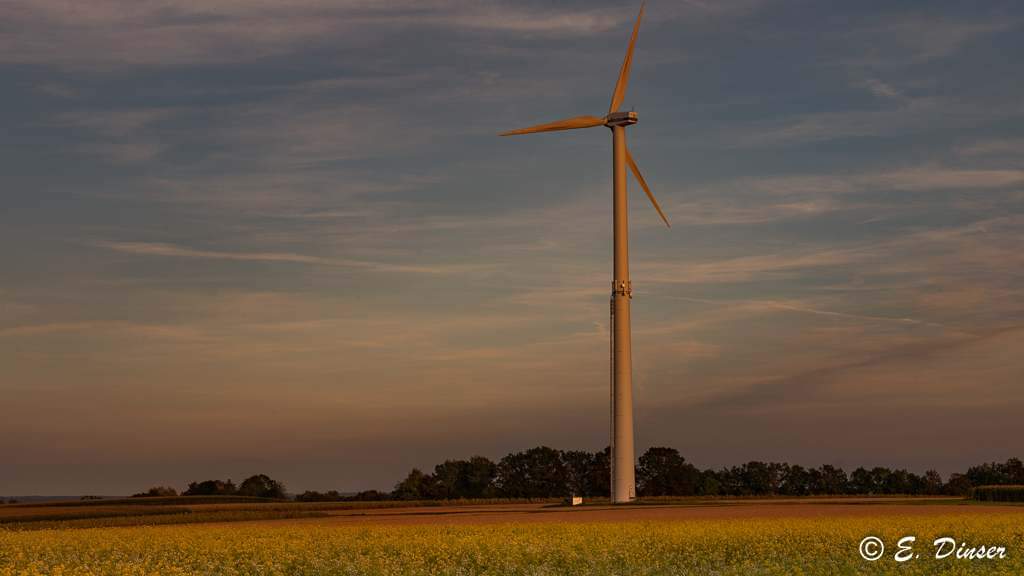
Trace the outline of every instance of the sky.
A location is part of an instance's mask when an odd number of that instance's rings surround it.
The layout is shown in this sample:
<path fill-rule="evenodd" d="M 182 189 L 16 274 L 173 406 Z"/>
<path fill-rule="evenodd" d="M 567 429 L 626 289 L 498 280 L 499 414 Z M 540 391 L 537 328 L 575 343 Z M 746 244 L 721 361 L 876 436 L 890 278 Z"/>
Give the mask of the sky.
<path fill-rule="evenodd" d="M 639 4 L 607 1 L 301 0 L 285 3 L 236 0 L 10 0 L 0 4 L 0 461 L 0 494 L 127 494 L 157 485 L 267 473 L 294 491 L 389 489 L 411 468 L 479 454 L 494 458 L 535 445 L 598 451 L 608 443 L 608 317 L 611 268 L 610 137 L 600 129 L 498 138 L 501 131 L 570 116 L 605 113 Z M 637 449 L 668 444 L 702 469 L 762 460 L 955 472 L 972 464 L 1024 455 L 1024 272 L 1024 75 L 1024 8 L 1018 3 L 650 0 L 639 36 L 625 109 L 635 108 L 641 121 L 627 132 L 632 153 L 674 226 L 665 228 L 635 182 L 630 180 L 633 348 Z"/>

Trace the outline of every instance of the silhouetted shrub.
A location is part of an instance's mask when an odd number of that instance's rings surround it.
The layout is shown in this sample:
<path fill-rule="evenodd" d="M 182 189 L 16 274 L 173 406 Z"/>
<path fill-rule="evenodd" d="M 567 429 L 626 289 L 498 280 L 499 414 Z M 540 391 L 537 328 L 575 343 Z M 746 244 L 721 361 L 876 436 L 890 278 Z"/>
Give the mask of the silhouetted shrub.
<path fill-rule="evenodd" d="M 132 496 L 133 498 L 142 497 L 171 497 L 178 496 L 178 492 L 174 488 L 165 486 L 156 486 L 151 488 L 145 492 L 134 494 Z"/>
<path fill-rule="evenodd" d="M 341 501 L 345 499 L 337 490 L 333 490 L 323 493 L 316 491 L 308 491 L 308 490 L 295 496 L 295 500 L 301 502 L 324 502 Z"/>

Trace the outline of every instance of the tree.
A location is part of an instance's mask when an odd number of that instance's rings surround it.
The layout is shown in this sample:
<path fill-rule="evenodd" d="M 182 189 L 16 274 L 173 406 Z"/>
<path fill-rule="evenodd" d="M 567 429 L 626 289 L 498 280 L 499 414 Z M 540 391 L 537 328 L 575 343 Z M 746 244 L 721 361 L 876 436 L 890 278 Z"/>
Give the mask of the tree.
<path fill-rule="evenodd" d="M 302 493 L 295 496 L 295 500 L 301 502 L 315 502 L 338 501 L 344 500 L 342 496 L 337 490 L 331 490 L 325 493 L 307 490 Z"/>
<path fill-rule="evenodd" d="M 984 484 L 1024 484 L 1024 462 L 1016 458 L 973 466 L 963 474 L 952 474 L 946 483 L 936 471 L 930 470 L 921 475 L 902 469 L 858 467 L 848 475 L 842 468 L 830 465 L 810 468 L 785 463 L 754 461 L 728 468 L 700 470 L 687 463 L 677 450 L 667 447 L 652 447 L 640 457 L 637 469 L 638 494 L 642 496 L 669 495 L 758 495 L 781 494 L 799 496 L 814 494 L 828 495 L 845 494 L 873 495 L 884 494 L 936 494 L 967 495 L 973 486 Z M 402 499 L 459 498 L 479 498 L 497 495 L 515 498 L 542 498 L 563 497 L 570 494 L 588 497 L 607 495 L 610 491 L 611 448 L 594 453 L 583 451 L 561 451 L 542 446 L 525 451 L 508 454 L 496 464 L 485 457 L 475 456 L 468 460 L 448 460 L 435 467 L 432 476 L 415 469 L 396 487 L 392 497 Z M 190 483 L 190 490 L 213 490 L 205 493 L 223 493 L 231 488 L 207 485 L 218 481 L 206 481 L 199 486 Z M 370 492 L 361 497 L 378 497 Z"/>
<path fill-rule="evenodd" d="M 907 471 L 902 469 L 892 470 L 885 468 L 875 468 L 872 472 L 873 476 L 877 474 L 877 478 L 884 478 L 881 483 L 884 494 L 911 494 L 911 484 L 910 477 Z"/>
<path fill-rule="evenodd" d="M 399 500 L 419 500 L 428 498 L 432 481 L 432 478 L 415 467 L 405 479 L 398 483 L 392 493 L 393 498 Z"/>
<path fill-rule="evenodd" d="M 701 495 L 714 496 L 722 494 L 724 489 L 718 473 L 713 470 L 709 469 L 700 473 L 698 492 Z"/>
<path fill-rule="evenodd" d="M 665 447 L 651 447 L 640 457 L 637 471 L 640 496 L 687 495 L 692 495 L 696 493 L 700 478 L 700 473 L 695 467 L 685 461 L 676 449 Z"/>
<path fill-rule="evenodd" d="M 1009 458 L 1003 466 L 1003 470 L 1008 484 L 1013 484 L 1020 485 L 1024 484 L 1024 462 L 1017 458 Z"/>
<path fill-rule="evenodd" d="M 285 492 L 284 485 L 280 482 L 272 479 L 264 474 L 258 474 L 245 479 L 237 490 L 239 495 L 267 498 L 281 499 L 285 498 Z"/>
<path fill-rule="evenodd" d="M 972 487 L 971 481 L 965 474 L 953 473 L 950 476 L 943 489 L 944 493 L 949 495 L 964 496 L 968 494 Z"/>
<path fill-rule="evenodd" d="M 812 484 L 814 480 L 812 473 L 801 466 L 797 465 L 783 465 L 779 493 L 787 495 L 798 496 L 808 495 L 810 493 Z"/>
<path fill-rule="evenodd" d="M 870 472 L 863 467 L 859 467 L 852 472 L 849 481 L 849 488 L 851 493 L 865 495 L 875 493 L 875 486 Z"/>
<path fill-rule="evenodd" d="M 984 464 L 969 467 L 965 475 L 972 486 L 1002 484 L 1007 483 L 1001 467 L 998 463 L 982 463 Z"/>
<path fill-rule="evenodd" d="M 611 450 L 609 446 L 601 451 L 594 453 L 588 476 L 588 485 L 591 496 L 605 496 L 610 495 L 611 489 Z"/>
<path fill-rule="evenodd" d="M 437 465 L 431 478 L 430 487 L 425 496 L 440 499 L 471 498 L 482 498 L 492 496 L 494 491 L 492 484 L 496 474 L 496 465 L 488 459 L 482 456 L 474 456 L 468 460 L 448 460 L 441 464 Z"/>
<path fill-rule="evenodd" d="M 532 497 L 531 488 L 529 462 L 523 451 L 505 455 L 498 463 L 496 485 L 499 492 L 502 496 L 514 498 Z"/>
<path fill-rule="evenodd" d="M 460 460 L 446 460 L 444 463 L 436 465 L 428 488 L 425 495 L 433 499 L 452 499 L 460 497 L 461 489 L 460 480 L 465 475 L 464 471 L 468 463 Z"/>
<path fill-rule="evenodd" d="M 926 493 L 926 479 L 921 475 L 916 474 L 912 472 L 907 472 L 909 494 L 914 495 L 922 495 Z"/>
<path fill-rule="evenodd" d="M 483 498 L 492 497 L 495 491 L 493 485 L 497 472 L 497 465 L 488 458 L 478 455 L 470 458 L 463 470 L 463 475 L 461 479 L 462 497 L 469 498 Z"/>
<path fill-rule="evenodd" d="M 873 488 L 872 493 L 885 494 L 892 494 L 888 490 L 888 486 L 890 486 L 890 477 L 892 473 L 888 468 L 882 467 L 874 467 L 869 472 L 871 480 L 871 484 Z"/>
<path fill-rule="evenodd" d="M 567 484 L 570 494 L 576 496 L 591 497 L 596 495 L 592 488 L 591 476 L 594 465 L 595 455 L 585 451 L 567 451 L 562 453 L 562 457 L 566 472 Z"/>
<path fill-rule="evenodd" d="M 931 495 L 938 495 L 942 494 L 943 488 L 943 481 L 941 476 L 936 470 L 927 470 L 924 476 L 924 493 Z"/>
<path fill-rule="evenodd" d="M 507 455 L 497 465 L 496 486 L 501 494 L 508 497 L 543 498 L 562 497 L 568 495 L 567 472 L 559 451 L 545 446 L 541 446 L 526 451 Z"/>
<path fill-rule="evenodd" d="M 1018 458 L 1011 458 L 1004 463 L 992 462 L 970 467 L 965 475 L 973 486 L 1000 484 L 1024 484 L 1024 464 Z"/>
<path fill-rule="evenodd" d="M 848 493 L 849 489 L 847 476 L 844 470 L 830 465 L 823 465 L 818 469 L 817 484 L 813 491 L 815 494 L 829 494 L 831 495 Z"/>
<path fill-rule="evenodd" d="M 776 492 L 779 481 L 780 471 L 775 465 L 771 465 L 758 461 L 751 461 L 741 467 L 740 478 L 745 489 L 742 494 L 765 495 Z"/>
<path fill-rule="evenodd" d="M 349 498 L 343 498 L 343 499 L 355 501 L 382 501 L 390 499 L 389 494 L 372 489 L 359 492 Z M 331 491 L 336 494 L 336 491 Z"/>
<path fill-rule="evenodd" d="M 237 494 L 237 489 L 234 483 L 229 479 L 226 482 L 218 480 L 208 480 L 200 482 L 190 482 L 187 490 L 182 494 L 186 496 L 207 495 L 233 495 Z"/>
<path fill-rule="evenodd" d="M 174 497 L 178 495 L 178 493 L 173 487 L 159 486 L 152 487 L 145 492 L 134 494 L 132 496 L 133 498 L 138 497 Z"/>

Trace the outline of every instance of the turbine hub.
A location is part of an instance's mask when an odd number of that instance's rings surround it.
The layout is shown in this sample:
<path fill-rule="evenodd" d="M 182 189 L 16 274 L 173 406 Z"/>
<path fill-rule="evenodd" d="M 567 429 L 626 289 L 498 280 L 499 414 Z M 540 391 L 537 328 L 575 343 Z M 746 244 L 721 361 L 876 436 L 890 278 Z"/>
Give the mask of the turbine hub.
<path fill-rule="evenodd" d="M 605 126 L 611 127 L 616 126 L 627 126 L 635 124 L 638 122 L 638 117 L 636 111 L 631 111 L 627 112 L 615 112 L 608 114 L 605 120 Z"/>

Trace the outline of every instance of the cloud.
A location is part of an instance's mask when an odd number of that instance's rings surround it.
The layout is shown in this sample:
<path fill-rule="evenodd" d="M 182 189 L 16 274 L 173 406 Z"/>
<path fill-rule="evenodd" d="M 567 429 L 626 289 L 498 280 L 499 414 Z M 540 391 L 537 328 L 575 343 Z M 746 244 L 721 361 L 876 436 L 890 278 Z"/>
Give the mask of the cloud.
<path fill-rule="evenodd" d="M 946 102 L 931 98 L 903 99 L 899 105 L 880 109 L 846 110 L 798 114 L 785 119 L 761 121 L 754 124 L 725 131 L 718 139 L 719 145 L 727 147 L 747 147 L 758 148 L 828 141 L 842 138 L 873 137 L 914 133 L 932 129 L 937 118 L 944 116 L 946 126 L 988 114 L 976 111 L 960 110 Z"/>
<path fill-rule="evenodd" d="M 976 336 L 953 338 L 935 338 L 916 342 L 856 361 L 826 367 L 754 384 L 743 389 L 715 396 L 702 404 L 733 410 L 773 411 L 785 407 L 792 408 L 795 402 L 805 406 L 846 404 L 852 406 L 882 401 L 918 407 L 923 405 L 992 406 L 1007 402 L 1022 402 L 1024 398 L 1013 384 L 1018 380 L 1021 367 L 1018 359 L 1013 357 L 1013 349 L 1024 343 L 1024 330 L 1017 328 Z M 981 396 L 973 394 L 982 383 L 990 393 Z"/>
<path fill-rule="evenodd" d="M 939 125 L 944 130 L 960 129 L 966 133 L 988 122 L 1017 117 L 1021 112 L 1017 101 L 976 105 L 969 101 L 951 99 L 943 96 L 927 96 L 886 98 L 873 107 L 861 107 L 791 114 L 783 117 L 732 125 L 707 138 L 705 143 L 725 148 L 761 148 L 831 141 L 840 139 L 907 136 L 931 132 Z"/>
<path fill-rule="evenodd" d="M 972 19 L 920 14 L 910 14 L 905 16 L 887 18 L 878 24 L 850 31 L 847 35 L 847 44 L 861 53 L 849 62 L 861 66 L 883 67 L 904 66 L 910 64 L 920 64 L 939 59 L 954 53 L 970 42 L 980 37 L 1004 30 L 1014 25 L 1011 18 L 982 16 Z"/>
<path fill-rule="evenodd" d="M 903 97 L 902 93 L 890 85 L 876 78 L 869 78 L 863 81 L 862 85 L 875 95 L 884 98 L 889 98 L 898 99 Z"/>
<path fill-rule="evenodd" d="M 120 109 L 82 110 L 63 113 L 57 116 L 53 122 L 57 126 L 70 126 L 89 129 L 97 133 L 114 138 L 122 138 L 134 135 L 144 129 L 174 116 L 178 110 L 172 108 L 126 108 Z"/>
<path fill-rule="evenodd" d="M 629 13 L 608 7 L 559 9 L 550 7 L 527 9 L 515 4 L 441 0 L 387 2 L 386 6 L 374 2 L 358 0 L 301 0 L 284 5 L 220 0 L 198 3 L 182 0 L 133 2 L 130 6 L 111 0 L 97 0 L 79 8 L 63 0 L 15 0 L 0 7 L 0 18 L 8 22 L 11 32 L 0 37 L 0 61 L 82 67 L 185 65 L 252 61 L 328 42 L 339 42 L 350 45 L 371 41 L 382 32 L 410 26 L 531 34 L 588 35 L 603 32 L 632 18 Z M 60 43 L 43 40 L 59 36 Z"/>
<path fill-rule="evenodd" d="M 611 2 L 523 3 L 511 1 L 433 0 L 395 0 L 384 3 L 367 0 L 297 0 L 285 3 L 214 0 L 199 3 L 186 0 L 142 0 L 128 4 L 114 0 L 92 0 L 84 7 L 65 0 L 11 0 L 0 6 L 0 19 L 8 24 L 8 33 L 0 36 L 0 62 L 40 64 L 74 68 L 185 66 L 250 62 L 332 44 L 342 54 L 387 40 L 390 34 L 401 34 L 412 28 L 427 32 L 500 34 L 517 37 L 573 39 L 593 36 L 626 26 L 636 17 L 635 6 L 626 7 Z M 728 2 L 673 2 L 648 12 L 648 20 L 675 20 L 727 18 L 755 11 L 764 0 L 743 0 Z M 48 41 L 59 36 L 60 42 Z"/>
<path fill-rule="evenodd" d="M 703 196 L 698 200 L 667 205 L 676 219 L 682 218 L 689 225 L 714 224 L 749 224 L 816 215 L 861 206 L 838 198 L 843 195 L 868 192 L 891 191 L 919 192 L 923 191 L 1011 189 L 1024 184 L 1024 170 L 994 168 L 990 169 L 962 168 L 933 163 L 906 167 L 847 173 L 825 174 L 796 174 L 767 177 L 745 177 L 693 187 L 691 195 Z M 885 209 L 893 209 L 899 206 L 889 206 Z"/>
<path fill-rule="evenodd" d="M 193 249 L 165 243 L 96 241 L 91 243 L 95 246 L 123 253 L 148 256 L 173 257 L 281 263 L 293 263 L 309 265 L 356 268 L 381 272 L 393 272 L 437 275 L 435 274 L 462 273 L 489 267 L 480 265 L 416 265 L 396 264 L 348 259 L 330 258 L 283 252 L 235 252 Z"/>
<path fill-rule="evenodd" d="M 425 144 L 433 135 L 437 141 L 448 135 L 438 133 L 413 114 L 402 114 L 379 107 L 355 106 L 338 107 L 335 102 L 313 101 L 302 98 L 281 98 L 257 104 L 234 106 L 210 132 L 220 145 L 213 161 L 227 159 L 287 169 L 307 168 L 319 165 L 395 154 Z"/>
<path fill-rule="evenodd" d="M 672 297 L 672 298 L 685 301 L 709 304 L 757 313 L 767 311 L 776 311 L 793 312 L 854 320 L 864 320 L 872 322 L 891 322 L 899 324 L 913 324 L 937 326 L 941 325 L 912 318 L 879 316 L 825 310 L 798 300 L 743 300 L 735 301 L 706 299 L 687 297 Z"/>
<path fill-rule="evenodd" d="M 89 132 L 90 138 L 78 145 L 78 149 L 86 154 L 99 156 L 114 164 L 130 164 L 152 161 L 167 149 L 168 143 L 159 137 L 157 128 L 161 122 L 165 122 L 179 114 L 180 110 L 169 108 L 127 108 L 125 109 L 83 110 L 63 113 L 57 116 L 51 123 L 56 126 L 83 129 Z"/>
<path fill-rule="evenodd" d="M 338 170 L 341 162 L 403 154 L 453 137 L 453 132 L 443 130 L 417 112 L 409 92 L 416 91 L 421 97 L 439 90 L 437 85 L 447 74 L 357 77 L 369 85 L 379 80 L 386 88 L 376 88 L 367 103 L 352 102 L 351 83 L 343 79 L 303 82 L 266 92 L 253 89 L 259 96 L 224 105 L 219 100 L 173 107 L 132 107 L 78 110 L 59 114 L 52 122 L 54 126 L 82 130 L 85 137 L 80 149 L 100 154 L 117 163 L 150 160 L 169 149 L 188 153 L 162 163 L 162 175 L 176 168 L 177 181 L 204 176 L 207 180 L 235 178 L 241 180 L 254 173 L 265 173 L 251 179 L 282 180 L 282 172 L 298 171 L 308 177 L 312 169 L 324 166 Z"/>
<path fill-rule="evenodd" d="M 78 149 L 86 154 L 96 155 L 113 164 L 132 164 L 148 162 L 155 160 L 166 150 L 166 146 L 156 141 L 150 140 L 128 142 L 84 144 Z"/>
<path fill-rule="evenodd" d="M 746 282 L 794 274 L 827 267 L 845 266 L 865 259 L 873 254 L 867 249 L 831 249 L 790 253 L 768 254 L 725 259 L 713 261 L 680 263 L 658 263 L 643 261 L 633 266 L 643 278 L 645 282 L 671 284 L 689 284 Z"/>
<path fill-rule="evenodd" d="M 1004 188 L 1024 184 L 1024 170 L 955 169 L 938 166 L 922 166 L 880 173 L 861 177 L 860 182 L 865 186 L 911 191 L 931 190 Z"/>
<path fill-rule="evenodd" d="M 0 322 L 6 323 L 30 316 L 39 309 L 35 306 L 14 300 L 14 296 L 6 293 L 0 289 Z"/>
<path fill-rule="evenodd" d="M 25 337 L 46 336 L 64 334 L 88 334 L 94 336 L 100 334 L 118 334 L 129 337 L 138 337 L 190 341 L 202 337 L 203 332 L 190 326 L 174 325 L 146 324 L 121 321 L 90 321 L 86 322 L 52 322 L 36 324 L 27 324 L 4 328 L 0 328 L 0 336 L 13 337 Z"/>
<path fill-rule="evenodd" d="M 795 218 L 808 218 L 843 208 L 843 205 L 828 197 L 820 197 L 784 202 L 754 202 L 732 199 L 712 198 L 683 202 L 676 202 L 666 207 L 672 222 L 677 225 L 696 226 L 745 225 L 764 223 Z M 746 182 L 749 191 L 754 188 L 768 188 L 778 193 L 780 188 L 773 188 L 769 182 L 760 179 Z M 747 187 L 743 184 L 736 184 L 737 188 Z"/>
<path fill-rule="evenodd" d="M 68 85 L 56 82 L 46 82 L 35 85 L 35 90 L 40 93 L 54 98 L 67 99 L 74 99 L 80 96 L 79 91 Z"/>
<path fill-rule="evenodd" d="M 1017 139 L 1009 138 L 1007 139 L 995 139 L 978 141 L 971 144 L 962 146 L 957 148 L 957 153 L 962 156 L 971 157 L 991 157 L 991 156 L 1020 158 L 1024 155 L 1024 139 Z"/>
<path fill-rule="evenodd" d="M 216 259 L 275 262 L 289 262 L 309 264 L 325 264 L 330 262 L 322 258 L 288 253 L 250 253 L 195 250 L 162 243 L 128 242 L 105 242 L 101 241 L 93 243 L 97 246 L 120 252 L 133 254 Z"/>

